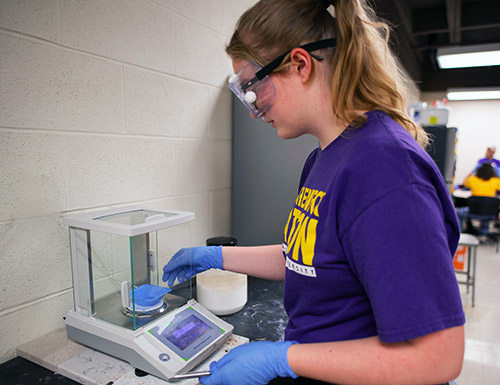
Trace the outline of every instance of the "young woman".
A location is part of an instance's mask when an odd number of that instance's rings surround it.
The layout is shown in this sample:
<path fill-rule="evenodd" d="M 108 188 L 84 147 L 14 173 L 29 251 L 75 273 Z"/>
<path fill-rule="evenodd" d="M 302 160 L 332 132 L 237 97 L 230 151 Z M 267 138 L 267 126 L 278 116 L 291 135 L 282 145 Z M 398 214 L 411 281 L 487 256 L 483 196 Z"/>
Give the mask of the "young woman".
<path fill-rule="evenodd" d="M 266 120 L 283 140 L 309 134 L 318 137 L 319 145 L 305 162 L 296 201 L 291 203 L 291 211 L 284 230 L 283 244 L 257 247 L 202 247 L 180 250 L 164 268 L 164 278 L 171 286 L 176 278 L 183 280 L 209 268 L 221 268 L 269 279 L 285 279 L 284 305 L 289 316 L 284 342 L 253 342 L 234 349 L 221 360 L 211 364 L 211 376 L 199 380 L 203 384 L 386 384 L 441 384 L 456 378 L 461 370 L 464 348 L 464 315 L 452 263 L 459 236 L 456 216 L 449 194 L 437 168 L 422 147 L 427 143 L 427 136 L 407 117 L 404 93 L 404 79 L 388 47 L 387 26 L 378 21 L 364 0 L 338 0 L 334 3 L 317 0 L 262 0 L 242 15 L 227 50 L 232 60 L 235 74 L 230 78 L 230 87 L 255 116 Z"/>
<path fill-rule="evenodd" d="M 467 178 L 464 183 L 464 187 L 469 188 L 473 196 L 478 196 L 495 197 L 497 191 L 500 191 L 500 179 L 497 175 L 494 168 L 491 164 L 487 163 L 483 163 L 477 170 L 475 175 L 473 175 Z"/>

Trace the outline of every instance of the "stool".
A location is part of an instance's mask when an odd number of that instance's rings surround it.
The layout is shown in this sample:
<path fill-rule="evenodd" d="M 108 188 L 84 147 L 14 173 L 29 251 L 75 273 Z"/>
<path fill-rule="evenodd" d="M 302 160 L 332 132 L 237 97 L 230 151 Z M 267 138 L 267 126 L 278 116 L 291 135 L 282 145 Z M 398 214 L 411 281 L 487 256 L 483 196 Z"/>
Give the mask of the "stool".
<path fill-rule="evenodd" d="M 476 279 L 475 275 L 476 271 L 476 260 L 477 248 L 480 243 L 478 238 L 470 234 L 460 233 L 459 246 L 453 260 L 455 271 L 458 274 L 465 275 L 465 281 L 458 281 L 459 284 L 465 285 L 467 289 L 467 293 L 469 293 L 469 287 L 472 287 L 472 307 L 474 307 L 475 301 L 475 287 Z M 465 254 L 467 251 L 467 261 L 466 268 L 464 271 L 465 263 Z"/>

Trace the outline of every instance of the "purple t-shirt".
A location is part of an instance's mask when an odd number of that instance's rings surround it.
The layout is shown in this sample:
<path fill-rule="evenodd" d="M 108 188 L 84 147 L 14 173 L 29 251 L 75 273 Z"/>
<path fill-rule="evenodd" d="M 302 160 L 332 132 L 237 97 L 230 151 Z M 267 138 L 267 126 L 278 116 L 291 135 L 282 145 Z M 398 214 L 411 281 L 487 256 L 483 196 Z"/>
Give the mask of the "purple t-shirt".
<path fill-rule="evenodd" d="M 373 111 L 367 113 L 368 119 L 363 127 L 347 130 L 322 151 L 318 148 L 311 153 L 304 166 L 298 195 L 285 227 L 283 247 L 287 265 L 284 304 L 289 317 L 284 339 L 305 343 L 356 339 L 377 335 L 383 342 L 395 342 L 414 338 L 443 329 L 464 324 L 465 319 L 452 261 L 460 235 L 455 212 L 448 192 L 436 165 L 405 129 L 383 112 Z"/>

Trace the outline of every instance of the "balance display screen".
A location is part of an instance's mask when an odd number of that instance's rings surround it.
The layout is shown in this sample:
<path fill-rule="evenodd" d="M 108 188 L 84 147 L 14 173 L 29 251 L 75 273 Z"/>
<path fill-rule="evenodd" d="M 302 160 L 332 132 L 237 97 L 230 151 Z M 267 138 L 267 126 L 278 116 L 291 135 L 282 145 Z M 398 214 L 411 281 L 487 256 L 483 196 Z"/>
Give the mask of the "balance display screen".
<path fill-rule="evenodd" d="M 173 317 L 149 330 L 149 333 L 178 355 L 187 361 L 188 360 L 216 340 L 221 335 L 225 333 L 221 328 L 192 308 L 190 307 L 181 311 Z"/>
<path fill-rule="evenodd" d="M 185 318 L 182 322 L 178 324 L 173 328 L 167 328 L 163 331 L 162 335 L 180 349 L 183 350 L 201 336 L 207 333 L 209 329 L 209 325 L 202 321 L 194 315 L 190 315 L 189 317 Z"/>

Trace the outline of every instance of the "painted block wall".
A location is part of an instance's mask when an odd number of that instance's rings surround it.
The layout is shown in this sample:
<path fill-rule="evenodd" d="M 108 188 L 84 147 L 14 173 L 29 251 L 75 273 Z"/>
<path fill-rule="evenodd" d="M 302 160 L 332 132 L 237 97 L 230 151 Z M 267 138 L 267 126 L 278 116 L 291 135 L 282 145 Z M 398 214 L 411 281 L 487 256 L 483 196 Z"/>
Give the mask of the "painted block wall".
<path fill-rule="evenodd" d="M 238 16 L 256 1 L 248 0 L 1 0 L 0 9 L 0 363 L 15 356 L 17 346 L 63 326 L 63 316 L 73 305 L 67 228 L 62 223 L 62 216 L 68 213 L 132 204 L 158 208 L 171 208 L 196 212 L 196 220 L 173 231 L 169 254 L 180 247 L 203 244 L 207 237 L 229 234 L 230 228 L 231 158 L 230 96 L 225 82 L 232 69 L 224 50 Z"/>

